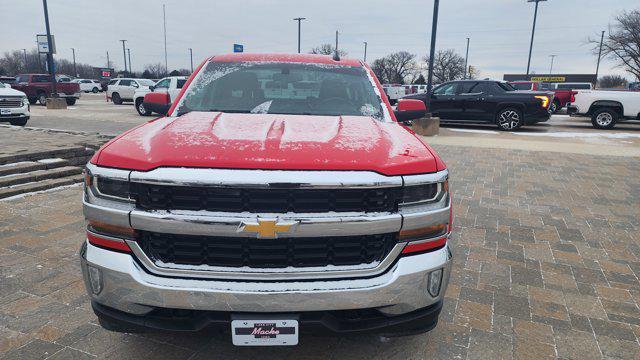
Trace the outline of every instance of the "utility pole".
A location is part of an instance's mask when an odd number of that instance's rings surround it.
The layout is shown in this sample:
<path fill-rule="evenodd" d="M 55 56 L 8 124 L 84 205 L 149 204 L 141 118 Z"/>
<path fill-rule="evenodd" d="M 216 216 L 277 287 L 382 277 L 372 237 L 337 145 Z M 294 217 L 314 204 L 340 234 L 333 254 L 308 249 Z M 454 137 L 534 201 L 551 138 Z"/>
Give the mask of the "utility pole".
<path fill-rule="evenodd" d="M 528 75 L 530 70 L 530 66 L 532 51 L 532 49 L 534 38 L 536 24 L 537 14 L 539 2 L 544 1 L 548 1 L 546 0 L 526 0 L 529 2 L 535 2 L 535 6 L 533 24 L 529 52 L 528 61 L 526 74 Z"/>
<path fill-rule="evenodd" d="M 599 65 L 601 60 L 601 56 L 602 52 L 603 42 L 605 31 L 602 31 L 601 34 L 601 39 L 600 44 L 598 57 L 596 71 L 595 76 L 596 74 L 596 84 L 597 86 L 597 82 L 599 70 Z"/>
<path fill-rule="evenodd" d="M 467 37 L 466 53 L 465 60 L 465 66 L 464 79 L 467 79 L 468 67 L 468 61 L 469 47 L 470 39 L 471 38 Z"/>
<path fill-rule="evenodd" d="M 129 67 L 129 72 L 132 73 L 132 65 L 130 52 L 130 48 L 127 48 L 128 57 Z"/>
<path fill-rule="evenodd" d="M 431 96 L 430 95 L 432 91 L 433 70 L 435 53 L 436 39 L 437 25 L 439 4 L 439 0 L 434 0 L 433 18 L 432 23 L 431 40 L 429 62 L 428 68 L 427 91 L 427 96 Z"/>
<path fill-rule="evenodd" d="M 125 42 L 128 40 L 120 40 L 122 43 L 123 54 L 124 64 L 124 72 L 127 73 L 127 64 L 126 57 Z"/>
<path fill-rule="evenodd" d="M 548 56 L 550 56 L 551 57 L 551 61 L 549 74 L 552 74 L 554 59 L 557 55 L 553 54 Z"/>
<path fill-rule="evenodd" d="M 74 73 L 74 77 L 78 77 L 78 74 L 76 66 L 75 49 L 73 48 L 71 48 L 73 55 L 73 59 Z"/>
<path fill-rule="evenodd" d="M 165 76 L 168 72 L 168 68 L 167 53 L 167 46 L 166 23 L 166 17 L 165 4 L 163 4 L 163 16 L 164 36 L 164 41 L 165 69 Z"/>
<path fill-rule="evenodd" d="M 336 30 L 335 35 L 335 52 L 334 50 L 333 60 L 337 61 L 340 59 L 339 54 L 338 46 L 339 42 L 339 34 L 338 30 Z"/>
<path fill-rule="evenodd" d="M 110 62 L 109 53 L 110 52 L 106 51 L 107 63 L 107 69 L 110 69 Z"/>
<path fill-rule="evenodd" d="M 307 18 L 300 17 L 292 19 L 298 22 L 298 53 L 301 53 L 301 21 L 306 19 Z"/>
<path fill-rule="evenodd" d="M 49 73 L 51 78 L 52 90 L 51 97 L 54 98 L 58 97 L 56 85 L 55 69 L 55 65 L 53 59 L 53 43 L 51 35 L 50 28 L 48 13 L 47 0 L 43 0 L 43 4 L 45 20 L 48 48 L 47 57 L 47 61 Z"/>
<path fill-rule="evenodd" d="M 24 60 L 25 68 L 25 72 L 28 72 L 29 71 L 28 68 L 27 56 L 26 49 L 22 49 L 24 54 Z"/>
<path fill-rule="evenodd" d="M 362 43 L 364 43 L 364 57 L 363 62 L 367 63 L 366 62 L 367 52 L 367 47 L 368 43 L 366 41 Z"/>
<path fill-rule="evenodd" d="M 190 54 L 190 60 L 191 68 L 191 72 L 192 74 L 194 70 L 193 65 L 193 53 L 192 48 L 189 48 Z"/>

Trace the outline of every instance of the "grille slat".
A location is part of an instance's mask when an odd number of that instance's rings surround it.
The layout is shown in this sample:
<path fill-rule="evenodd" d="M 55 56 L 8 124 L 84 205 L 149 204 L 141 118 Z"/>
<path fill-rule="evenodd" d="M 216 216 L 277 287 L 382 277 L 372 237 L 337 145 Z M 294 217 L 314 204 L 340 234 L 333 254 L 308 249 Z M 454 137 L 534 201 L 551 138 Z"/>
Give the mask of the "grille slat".
<path fill-rule="evenodd" d="M 186 187 L 170 185 L 161 185 L 138 183 L 132 183 L 131 188 L 138 207 L 145 210 L 204 210 L 220 212 L 283 213 L 289 212 L 306 213 L 332 212 L 396 212 L 402 195 L 401 188 L 355 189 L 248 189 L 205 187 Z"/>
<path fill-rule="evenodd" d="M 282 268 L 289 266 L 301 267 L 343 266 L 367 264 L 383 260 L 397 242 L 395 233 L 373 235 L 306 238 L 263 239 L 251 238 L 238 238 L 169 234 L 149 232 L 141 232 L 138 241 L 145 254 L 154 261 L 186 265 L 205 265 L 223 267 Z"/>

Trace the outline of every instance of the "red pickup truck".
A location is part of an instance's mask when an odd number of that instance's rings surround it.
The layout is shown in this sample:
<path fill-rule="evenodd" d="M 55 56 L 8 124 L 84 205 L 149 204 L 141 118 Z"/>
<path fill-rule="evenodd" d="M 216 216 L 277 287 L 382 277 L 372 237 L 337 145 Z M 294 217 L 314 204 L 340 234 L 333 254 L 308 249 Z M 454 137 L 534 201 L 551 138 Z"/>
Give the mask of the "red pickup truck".
<path fill-rule="evenodd" d="M 574 95 L 578 93 L 572 90 L 552 89 L 547 84 L 539 82 L 523 81 L 514 81 L 509 83 L 518 90 L 544 91 L 551 92 L 555 93 L 554 99 L 550 107 L 550 112 L 555 113 L 562 108 L 568 103 L 574 102 Z"/>
<path fill-rule="evenodd" d="M 83 203 L 88 228 L 79 254 L 83 276 L 93 309 L 102 327 L 114 331 L 143 331 L 148 328 L 194 331 L 212 327 L 225 330 L 227 339 L 240 346 L 297 345 L 299 333 L 329 332 L 343 334 L 365 331 L 404 334 L 429 331 L 436 326 L 450 274 L 452 257 L 448 244 L 452 228 L 452 209 L 447 167 L 433 149 L 400 122 L 422 117 L 427 111 L 421 100 L 400 99 L 394 112 L 370 66 L 358 60 L 307 54 L 237 54 L 210 57 L 192 74 L 166 115 L 127 131 L 103 146 L 87 164 Z"/>
<path fill-rule="evenodd" d="M 46 98 L 51 96 L 52 86 L 50 79 L 50 75 L 46 74 L 21 74 L 16 77 L 16 84 L 12 84 L 12 88 L 24 92 L 27 96 L 31 104 L 38 102 L 42 105 L 46 105 Z M 77 99 L 79 99 L 81 94 L 79 85 L 78 83 L 62 82 L 58 82 L 56 85 L 56 90 L 59 96 L 65 99 L 68 105 L 74 105 Z"/>

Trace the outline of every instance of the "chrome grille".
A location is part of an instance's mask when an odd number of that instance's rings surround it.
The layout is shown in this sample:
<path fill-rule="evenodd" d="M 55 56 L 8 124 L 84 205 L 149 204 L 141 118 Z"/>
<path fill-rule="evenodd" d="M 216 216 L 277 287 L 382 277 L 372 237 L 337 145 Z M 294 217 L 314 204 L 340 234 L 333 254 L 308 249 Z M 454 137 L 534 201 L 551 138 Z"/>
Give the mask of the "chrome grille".
<path fill-rule="evenodd" d="M 0 98 L 0 108 L 18 108 L 22 106 L 22 102 L 21 98 L 15 98 L 4 97 Z"/>

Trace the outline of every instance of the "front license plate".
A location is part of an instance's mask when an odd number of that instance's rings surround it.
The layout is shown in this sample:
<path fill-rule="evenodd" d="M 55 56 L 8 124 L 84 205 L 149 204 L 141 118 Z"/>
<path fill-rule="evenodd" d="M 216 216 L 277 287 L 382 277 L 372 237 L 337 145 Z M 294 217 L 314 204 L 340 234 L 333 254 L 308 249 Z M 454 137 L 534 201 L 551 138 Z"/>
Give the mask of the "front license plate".
<path fill-rule="evenodd" d="M 298 344 L 298 320 L 271 320 L 233 320 L 231 324 L 232 338 L 233 344 L 237 346 L 289 346 Z"/>
<path fill-rule="evenodd" d="M 11 110 L 9 109 L 0 109 L 0 115 L 7 115 L 11 114 Z"/>

